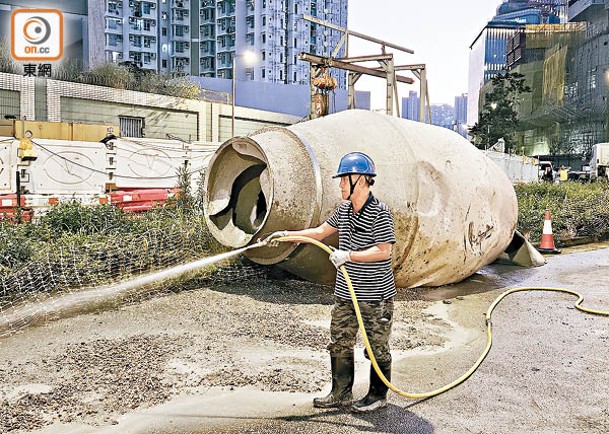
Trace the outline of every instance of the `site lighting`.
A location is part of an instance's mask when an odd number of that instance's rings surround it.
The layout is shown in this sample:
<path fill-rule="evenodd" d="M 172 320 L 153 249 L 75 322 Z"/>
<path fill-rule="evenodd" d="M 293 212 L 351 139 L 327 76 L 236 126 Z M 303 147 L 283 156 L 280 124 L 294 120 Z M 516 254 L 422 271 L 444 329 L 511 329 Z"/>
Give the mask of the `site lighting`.
<path fill-rule="evenodd" d="M 232 93 L 231 97 L 232 101 L 231 124 L 231 137 L 234 137 L 235 131 L 234 124 L 235 126 L 235 112 L 236 90 L 236 70 L 237 58 L 242 58 L 247 65 L 251 65 L 255 63 L 257 59 L 257 57 L 255 53 L 251 51 L 245 51 L 239 54 L 235 53 L 232 59 Z"/>
<path fill-rule="evenodd" d="M 487 122 L 487 144 L 485 148 L 485 152 L 486 151 L 489 149 L 490 145 L 490 122 Z M 497 108 L 497 104 L 496 102 L 492 102 L 490 105 L 491 111 L 493 111 Z"/>

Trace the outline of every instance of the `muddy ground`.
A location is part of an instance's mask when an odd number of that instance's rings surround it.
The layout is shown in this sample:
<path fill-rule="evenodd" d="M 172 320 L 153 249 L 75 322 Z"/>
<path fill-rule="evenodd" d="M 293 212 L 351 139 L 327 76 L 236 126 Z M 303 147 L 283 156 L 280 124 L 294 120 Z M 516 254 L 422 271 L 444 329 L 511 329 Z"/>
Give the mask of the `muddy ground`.
<path fill-rule="evenodd" d="M 454 433 L 557 432 L 609 432 L 609 318 L 586 315 L 572 308 L 573 297 L 559 294 L 525 293 L 510 296 L 498 307 L 493 321 L 495 343 L 489 357 L 467 382 L 441 396 L 419 402 L 391 394 L 389 408 L 373 415 L 355 416 L 343 410 L 316 410 L 311 405 L 312 398 L 328 391 L 329 366 L 326 348 L 332 299 L 330 288 L 291 279 L 284 275 L 245 265 L 231 269 L 194 289 L 156 295 L 108 309 L 33 326 L 0 340 L 0 432 L 86 433 L 325 432 Z M 393 341 L 395 385 L 412 392 L 431 390 L 451 381 L 470 368 L 485 346 L 484 313 L 491 301 L 509 286 L 562 286 L 581 291 L 586 297 L 585 304 L 609 311 L 608 248 L 550 257 L 548 265 L 534 270 L 493 264 L 461 284 L 435 289 L 402 290 L 397 298 Z M 368 367 L 359 344 L 356 354 L 356 395 L 364 395 L 367 384 Z"/>

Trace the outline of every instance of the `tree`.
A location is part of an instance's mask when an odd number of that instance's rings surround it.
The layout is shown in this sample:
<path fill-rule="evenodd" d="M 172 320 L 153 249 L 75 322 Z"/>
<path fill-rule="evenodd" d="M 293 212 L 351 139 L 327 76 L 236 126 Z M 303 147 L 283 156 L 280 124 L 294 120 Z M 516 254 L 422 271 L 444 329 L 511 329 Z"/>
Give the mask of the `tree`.
<path fill-rule="evenodd" d="M 4 38 L 0 38 L 0 72 L 15 74 L 22 74 L 23 72 L 22 67 L 16 63 L 10 54 L 9 42 Z"/>
<path fill-rule="evenodd" d="M 505 74 L 499 74 L 491 79 L 491 91 L 484 95 L 485 102 L 479 116 L 478 122 L 469 130 L 473 138 L 473 142 L 479 149 L 484 149 L 496 143 L 499 138 L 504 138 L 506 145 L 506 152 L 510 151 L 515 145 L 515 135 L 519 129 L 519 122 L 518 115 L 514 107 L 523 93 L 531 92 L 531 88 L 525 84 L 525 76 L 519 73 L 506 72 Z"/>

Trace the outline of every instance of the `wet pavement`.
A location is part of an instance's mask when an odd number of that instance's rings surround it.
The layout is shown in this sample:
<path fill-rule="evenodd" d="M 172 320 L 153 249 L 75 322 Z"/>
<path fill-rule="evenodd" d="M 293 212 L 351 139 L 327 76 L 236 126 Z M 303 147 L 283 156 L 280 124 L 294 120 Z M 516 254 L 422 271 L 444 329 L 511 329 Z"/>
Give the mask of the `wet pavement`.
<path fill-rule="evenodd" d="M 540 292 L 526 292 L 509 295 L 496 309 L 493 318 L 493 348 L 481 367 L 463 384 L 441 395 L 422 401 L 409 400 L 390 392 L 388 408 L 369 415 L 355 415 L 343 410 L 320 410 L 312 407 L 311 399 L 324 393 L 289 392 L 260 390 L 253 386 L 214 388 L 194 394 L 177 396 L 159 405 L 139 408 L 124 414 L 110 424 L 56 423 L 36 432 L 53 433 L 246 433 L 353 433 L 357 432 L 402 433 L 607 433 L 609 426 L 609 318 L 582 313 L 572 307 L 576 299 L 571 295 Z M 431 321 L 443 321 L 441 330 L 447 341 L 440 345 L 394 351 L 394 384 L 410 392 L 420 392 L 435 389 L 455 379 L 468 369 L 479 356 L 485 345 L 484 314 L 492 301 L 508 288 L 531 286 L 562 287 L 580 291 L 585 298 L 583 306 L 609 311 L 609 251 L 605 244 L 564 250 L 562 255 L 547 256 L 548 264 L 544 267 L 529 269 L 499 264 L 488 266 L 464 282 L 435 289 L 421 289 L 414 292 L 418 298 L 432 302 L 424 308 Z M 356 354 L 356 395 L 363 395 L 367 386 L 367 366 L 359 350 Z M 323 350 L 315 346 L 307 356 L 324 365 L 326 357 Z M 285 375 L 299 366 L 287 364 L 277 375 Z M 272 349 L 258 348 L 262 353 Z M 135 328 L 144 326 L 137 322 Z"/>

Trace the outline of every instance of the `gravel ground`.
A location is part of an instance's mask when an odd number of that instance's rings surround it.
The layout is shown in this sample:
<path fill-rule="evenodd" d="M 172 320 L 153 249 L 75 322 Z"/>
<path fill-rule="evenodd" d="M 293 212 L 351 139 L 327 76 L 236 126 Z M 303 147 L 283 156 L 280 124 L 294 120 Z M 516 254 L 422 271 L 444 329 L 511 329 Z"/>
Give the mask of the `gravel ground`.
<path fill-rule="evenodd" d="M 498 307 L 493 317 L 493 349 L 480 368 L 463 384 L 435 398 L 417 402 L 390 393 L 388 408 L 370 415 L 354 415 L 343 409 L 322 410 L 311 407 L 311 399 L 328 391 L 329 365 L 326 349 L 332 296 L 330 288 L 295 280 L 268 269 L 235 267 L 225 269 L 212 280 L 190 281 L 174 293 L 149 293 L 113 308 L 57 320 L 23 330 L 0 341 L 0 433 L 36 432 L 40 434 L 125 433 L 345 433 L 368 432 L 391 433 L 544 433 L 609 433 L 609 369 L 609 318 L 584 314 L 573 308 L 574 297 L 563 294 L 528 292 L 508 296 Z M 588 307 L 609 311 L 608 248 L 551 256 L 547 265 L 536 269 L 491 265 L 462 283 L 434 289 L 402 290 L 397 298 L 393 338 L 394 384 L 411 392 L 428 391 L 449 383 L 470 368 L 485 346 L 484 315 L 490 303 L 506 288 L 521 286 L 565 287 L 581 291 Z M 368 365 L 359 346 L 356 352 L 355 396 L 363 396 L 367 387 Z"/>
<path fill-rule="evenodd" d="M 319 393 L 328 382 L 329 368 L 325 347 L 328 341 L 330 310 L 333 302 L 331 288 L 292 279 L 286 275 L 252 266 L 229 267 L 201 287 L 176 293 L 148 294 L 117 308 L 58 320 L 26 329 L 0 341 L 0 433 L 27 432 L 50 425 L 87 426 L 91 429 L 117 424 L 121 415 L 135 411 L 142 411 L 179 397 L 202 396 L 244 388 L 273 393 L 308 394 Z M 418 299 L 417 292 L 404 290 L 396 301 L 396 325 L 391 344 L 396 352 L 443 345 L 450 325 L 424 310 L 432 304 Z"/>

